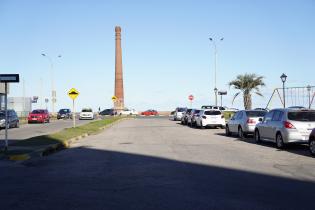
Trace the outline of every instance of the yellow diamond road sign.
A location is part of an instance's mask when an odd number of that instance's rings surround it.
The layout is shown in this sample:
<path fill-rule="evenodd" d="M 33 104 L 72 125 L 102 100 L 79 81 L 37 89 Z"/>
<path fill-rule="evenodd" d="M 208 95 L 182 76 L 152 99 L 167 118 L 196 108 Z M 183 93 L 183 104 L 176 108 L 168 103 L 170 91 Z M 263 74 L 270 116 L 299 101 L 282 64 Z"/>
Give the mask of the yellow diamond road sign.
<path fill-rule="evenodd" d="M 114 102 L 118 99 L 117 98 L 116 96 L 113 96 L 112 99 Z"/>
<path fill-rule="evenodd" d="M 68 93 L 69 97 L 74 100 L 76 99 L 79 94 L 79 92 L 74 88 L 70 89 L 70 91 Z"/>

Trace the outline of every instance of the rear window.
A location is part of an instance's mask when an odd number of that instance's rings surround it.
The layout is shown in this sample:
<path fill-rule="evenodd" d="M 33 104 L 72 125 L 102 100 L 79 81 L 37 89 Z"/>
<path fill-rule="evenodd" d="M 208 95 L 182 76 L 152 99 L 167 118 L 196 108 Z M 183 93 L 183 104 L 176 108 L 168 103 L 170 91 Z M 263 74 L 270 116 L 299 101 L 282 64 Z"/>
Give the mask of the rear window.
<path fill-rule="evenodd" d="M 92 109 L 82 109 L 82 112 L 92 112 Z"/>
<path fill-rule="evenodd" d="M 200 108 L 202 109 L 212 109 L 213 107 L 214 106 L 209 106 L 205 105 Z"/>
<path fill-rule="evenodd" d="M 264 117 L 267 112 L 265 111 L 246 111 L 246 115 L 249 117 Z"/>
<path fill-rule="evenodd" d="M 63 113 L 70 113 L 70 110 L 68 109 L 62 109 L 58 112 Z"/>
<path fill-rule="evenodd" d="M 205 111 L 204 114 L 207 115 L 221 115 L 221 112 L 219 111 Z"/>
<path fill-rule="evenodd" d="M 195 110 L 194 113 L 196 114 L 200 113 L 201 110 Z"/>
<path fill-rule="evenodd" d="M 0 118 L 1 118 L 5 117 L 5 113 L 4 112 L 0 112 Z"/>
<path fill-rule="evenodd" d="M 288 112 L 288 118 L 289 120 L 300 121 L 315 121 L 315 111 L 298 111 L 294 112 L 294 111 L 292 112 Z"/>
<path fill-rule="evenodd" d="M 32 114 L 41 114 L 45 113 L 44 110 L 34 110 L 33 109 Z"/>
<path fill-rule="evenodd" d="M 184 108 L 177 108 L 177 112 L 183 112 L 187 109 Z"/>

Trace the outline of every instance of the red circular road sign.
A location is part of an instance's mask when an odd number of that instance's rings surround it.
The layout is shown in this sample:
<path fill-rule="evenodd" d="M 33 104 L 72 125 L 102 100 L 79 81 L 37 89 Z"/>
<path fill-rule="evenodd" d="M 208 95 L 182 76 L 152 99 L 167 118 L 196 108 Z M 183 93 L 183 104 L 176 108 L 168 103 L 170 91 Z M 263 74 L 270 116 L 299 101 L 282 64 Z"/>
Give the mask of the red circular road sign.
<path fill-rule="evenodd" d="M 189 95 L 188 99 L 191 101 L 194 100 L 194 96 L 193 95 Z"/>

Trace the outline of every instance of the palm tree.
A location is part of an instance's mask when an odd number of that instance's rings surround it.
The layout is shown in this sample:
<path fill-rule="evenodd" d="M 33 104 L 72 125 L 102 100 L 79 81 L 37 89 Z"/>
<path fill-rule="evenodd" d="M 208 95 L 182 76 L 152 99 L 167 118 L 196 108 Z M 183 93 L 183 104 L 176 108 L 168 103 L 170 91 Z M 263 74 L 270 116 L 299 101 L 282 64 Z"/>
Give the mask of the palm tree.
<path fill-rule="evenodd" d="M 249 74 L 247 73 L 243 75 L 238 75 L 236 79 L 230 82 L 229 83 L 229 87 L 233 86 L 234 89 L 241 90 L 234 95 L 232 103 L 233 103 L 236 97 L 241 93 L 243 93 L 244 109 L 248 110 L 252 108 L 252 100 L 251 95 L 252 97 L 252 93 L 254 90 L 254 93 L 260 96 L 263 96 L 260 92 L 259 88 L 265 86 L 265 84 L 263 81 L 264 76 L 259 76 L 255 74 Z"/>

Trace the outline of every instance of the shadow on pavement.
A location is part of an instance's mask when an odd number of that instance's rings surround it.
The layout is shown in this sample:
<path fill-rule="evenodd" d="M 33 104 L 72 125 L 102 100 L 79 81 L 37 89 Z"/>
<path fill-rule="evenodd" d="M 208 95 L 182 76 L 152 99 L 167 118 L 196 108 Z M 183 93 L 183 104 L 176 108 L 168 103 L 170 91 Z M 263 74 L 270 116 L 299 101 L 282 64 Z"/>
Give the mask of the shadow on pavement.
<path fill-rule="evenodd" d="M 315 192 L 315 183 L 310 181 L 300 181 L 291 179 L 239 170 L 191 163 L 162 158 L 143 155 L 81 147 L 68 149 L 51 156 L 25 162 L 23 165 L 2 169 L 0 176 L 1 183 L 0 196 L 2 209 L 114 209 L 129 210 L 150 209 L 192 210 L 228 209 L 314 209 L 313 203 Z"/>

